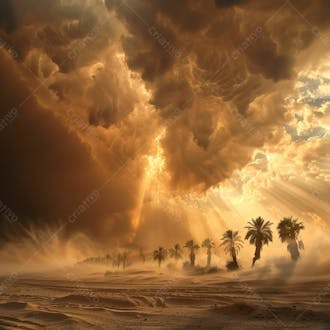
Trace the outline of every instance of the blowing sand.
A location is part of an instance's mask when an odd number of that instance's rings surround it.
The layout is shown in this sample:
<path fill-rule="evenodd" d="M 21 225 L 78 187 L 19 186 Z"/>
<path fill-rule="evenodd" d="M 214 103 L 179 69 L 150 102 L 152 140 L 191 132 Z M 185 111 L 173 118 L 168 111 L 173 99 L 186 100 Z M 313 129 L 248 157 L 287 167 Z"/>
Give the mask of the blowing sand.
<path fill-rule="evenodd" d="M 0 329 L 178 329 L 330 329 L 330 295 L 329 282 L 324 280 L 289 283 L 271 280 L 246 280 L 242 275 L 224 272 L 205 275 L 192 275 L 160 270 L 128 270 L 124 272 L 100 272 L 82 276 L 76 269 L 71 272 L 59 275 L 29 275 L 21 276 L 7 288 L 0 297 Z"/>

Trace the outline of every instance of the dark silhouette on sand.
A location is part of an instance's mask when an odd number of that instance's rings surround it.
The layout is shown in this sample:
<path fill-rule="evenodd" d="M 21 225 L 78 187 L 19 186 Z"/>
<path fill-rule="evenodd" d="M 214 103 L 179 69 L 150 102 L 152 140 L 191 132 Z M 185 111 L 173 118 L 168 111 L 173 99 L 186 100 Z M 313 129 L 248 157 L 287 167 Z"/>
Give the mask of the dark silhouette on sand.
<path fill-rule="evenodd" d="M 162 262 L 166 259 L 167 255 L 167 250 L 165 248 L 161 247 L 159 247 L 157 251 L 156 249 L 153 253 L 153 259 L 158 261 L 158 266 L 160 267 Z"/>
<path fill-rule="evenodd" d="M 207 249 L 207 267 L 210 267 L 211 264 L 212 250 L 215 246 L 214 242 L 208 238 L 203 241 L 202 246 L 203 247 Z"/>
<path fill-rule="evenodd" d="M 183 252 L 181 247 L 180 244 L 176 243 L 178 244 L 173 245 L 175 246 L 169 250 L 170 256 L 172 258 L 177 259 L 175 260 L 182 259 L 182 256 Z"/>
<path fill-rule="evenodd" d="M 219 245 L 224 247 L 225 252 L 231 256 L 232 257 L 232 261 L 227 263 L 227 269 L 230 270 L 235 270 L 239 268 L 237 260 L 237 255 L 239 251 L 242 247 L 243 246 L 243 242 L 240 237 L 238 231 L 228 230 L 223 234 L 223 235 L 221 239 L 222 241 L 223 242 Z"/>
<path fill-rule="evenodd" d="M 269 221 L 265 221 L 262 217 L 258 217 L 258 218 L 252 220 L 248 222 L 248 226 L 245 227 L 248 229 L 245 239 L 248 240 L 251 245 L 255 245 L 255 254 L 253 258 L 252 265 L 252 267 L 259 258 L 260 260 L 261 255 L 261 251 L 264 244 L 269 244 L 269 242 L 271 242 L 273 238 L 272 231 L 270 227 L 273 224 Z"/>
<path fill-rule="evenodd" d="M 302 229 L 304 229 L 304 226 L 302 222 L 298 222 L 298 219 L 294 219 L 291 217 L 289 218 L 283 218 L 280 222 L 277 227 L 279 235 L 280 238 L 282 242 L 286 242 L 287 244 L 287 249 L 289 252 L 293 261 L 297 261 L 298 260 L 300 256 L 299 249 L 297 241 L 299 234 Z M 302 242 L 299 246 L 303 246 Z"/>
<path fill-rule="evenodd" d="M 189 241 L 188 240 L 184 246 L 184 247 L 190 250 L 190 264 L 191 266 L 195 266 L 195 260 L 196 256 L 195 251 L 200 248 L 198 244 L 197 244 L 192 240 Z"/>

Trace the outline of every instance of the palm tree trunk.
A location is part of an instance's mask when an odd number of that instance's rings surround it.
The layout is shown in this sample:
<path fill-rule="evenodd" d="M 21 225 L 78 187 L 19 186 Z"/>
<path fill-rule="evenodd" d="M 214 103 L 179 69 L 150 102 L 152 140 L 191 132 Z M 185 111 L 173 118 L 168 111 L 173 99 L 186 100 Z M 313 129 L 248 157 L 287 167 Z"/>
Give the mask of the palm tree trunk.
<path fill-rule="evenodd" d="M 260 259 L 261 251 L 262 244 L 259 242 L 257 242 L 256 245 L 255 254 L 253 259 L 252 266 L 253 267 L 256 261 Z"/>
<path fill-rule="evenodd" d="M 127 260 L 124 256 L 123 261 L 123 269 L 125 270 L 127 262 Z"/>
<path fill-rule="evenodd" d="M 232 250 L 232 254 L 233 262 L 236 267 L 238 267 L 237 259 L 236 254 L 236 252 L 234 248 Z"/>
<path fill-rule="evenodd" d="M 161 259 L 159 257 L 158 261 L 158 265 L 160 268 L 161 264 Z"/>
<path fill-rule="evenodd" d="M 190 257 L 191 266 L 194 266 L 195 264 L 195 255 L 193 250 L 191 250 Z"/>
<path fill-rule="evenodd" d="M 208 248 L 207 255 L 207 267 L 210 267 L 211 261 L 211 250 L 212 249 Z"/>
<path fill-rule="evenodd" d="M 297 261 L 299 259 L 300 255 L 298 245 L 296 240 L 293 240 L 289 242 L 287 246 L 287 250 L 288 250 L 291 256 L 291 258 L 293 261 Z"/>

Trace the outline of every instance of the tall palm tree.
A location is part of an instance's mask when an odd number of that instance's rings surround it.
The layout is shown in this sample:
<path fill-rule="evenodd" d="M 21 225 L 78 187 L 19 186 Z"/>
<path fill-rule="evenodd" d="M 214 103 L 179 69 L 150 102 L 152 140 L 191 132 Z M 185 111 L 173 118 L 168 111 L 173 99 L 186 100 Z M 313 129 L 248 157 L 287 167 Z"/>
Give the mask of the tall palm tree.
<path fill-rule="evenodd" d="M 279 235 L 279 239 L 280 238 L 282 242 L 287 242 L 287 249 L 291 255 L 291 259 L 295 261 L 300 257 L 299 248 L 297 242 L 298 237 L 301 230 L 305 228 L 302 222 L 298 222 L 298 219 L 294 219 L 291 217 L 289 218 L 283 218 L 279 223 L 277 227 Z"/>
<path fill-rule="evenodd" d="M 245 239 L 248 240 L 251 245 L 255 245 L 255 254 L 253 258 L 252 265 L 253 266 L 258 259 L 260 259 L 261 250 L 264 244 L 267 244 L 272 241 L 273 237 L 272 235 L 272 231 L 270 227 L 273 224 L 269 221 L 265 221 L 262 217 L 258 217 L 258 218 L 252 220 L 248 222 L 248 226 L 244 227 L 248 229 Z"/>
<path fill-rule="evenodd" d="M 115 267 L 117 266 L 117 255 L 114 253 L 113 252 L 111 256 L 112 262 L 112 266 Z"/>
<path fill-rule="evenodd" d="M 180 244 L 176 243 L 178 244 L 173 245 L 175 246 L 169 250 L 170 254 L 171 257 L 177 260 L 182 258 L 182 249 L 180 245 Z"/>
<path fill-rule="evenodd" d="M 195 252 L 198 248 L 199 250 L 199 245 L 197 244 L 192 240 L 189 241 L 188 240 L 184 246 L 184 247 L 190 249 L 190 262 L 191 266 L 194 266 L 195 264 L 195 259 L 196 257 Z"/>
<path fill-rule="evenodd" d="M 140 248 L 139 251 L 139 256 L 143 263 L 145 263 L 146 259 L 146 257 L 145 256 L 142 248 Z"/>
<path fill-rule="evenodd" d="M 167 255 L 167 250 L 165 248 L 161 247 L 159 247 L 158 250 L 154 250 L 153 255 L 153 259 L 158 261 L 158 265 L 160 268 L 162 261 L 164 261 L 166 259 Z"/>
<path fill-rule="evenodd" d="M 210 267 L 211 261 L 212 252 L 212 248 L 216 247 L 215 246 L 214 242 L 208 238 L 203 241 L 202 246 L 203 247 L 207 249 L 207 267 Z"/>
<path fill-rule="evenodd" d="M 221 239 L 222 243 L 219 245 L 224 247 L 225 252 L 231 256 L 233 260 L 232 262 L 227 264 L 227 267 L 231 269 L 237 269 L 238 267 L 237 259 L 237 255 L 239 251 L 242 247 L 243 246 L 243 242 L 237 231 L 229 230 L 227 230 L 223 235 Z"/>
<path fill-rule="evenodd" d="M 128 263 L 128 254 L 125 250 L 122 254 L 121 258 L 123 270 L 125 270 L 126 267 Z"/>
<path fill-rule="evenodd" d="M 119 268 L 122 261 L 122 254 L 120 253 L 118 253 L 116 257 L 116 266 Z"/>

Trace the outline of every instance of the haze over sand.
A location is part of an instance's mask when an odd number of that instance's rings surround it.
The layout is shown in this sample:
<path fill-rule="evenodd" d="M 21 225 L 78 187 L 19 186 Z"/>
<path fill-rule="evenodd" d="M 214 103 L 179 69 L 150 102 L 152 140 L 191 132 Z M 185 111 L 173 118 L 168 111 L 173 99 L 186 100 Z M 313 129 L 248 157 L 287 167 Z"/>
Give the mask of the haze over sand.
<path fill-rule="evenodd" d="M 60 275 L 36 275 L 20 278 L 0 299 L 0 326 L 5 329 L 21 328 L 38 329 L 45 327 L 51 329 L 199 329 L 214 329 L 218 328 L 229 329 L 326 329 L 330 326 L 329 304 L 329 287 L 326 281 L 314 281 L 302 282 L 298 281 L 252 280 L 241 274 L 229 274 L 225 272 L 201 275 L 187 275 L 178 270 L 165 270 L 155 271 L 146 266 L 146 270 L 135 268 L 125 272 L 111 271 L 105 277 L 99 273 L 84 275 L 82 269 L 68 269 Z"/>
<path fill-rule="evenodd" d="M 329 0 L 152 0 L 0 0 L 0 267 L 1 285 L 0 327 L 35 328 L 47 326 L 80 327 L 110 325 L 166 326 L 189 329 L 198 326 L 218 324 L 229 328 L 245 323 L 257 328 L 267 321 L 267 328 L 285 327 L 270 312 L 264 321 L 258 318 L 269 304 L 285 325 L 306 308 L 309 319 L 298 318 L 297 326 L 328 327 L 328 292 L 322 294 L 322 304 L 312 304 L 320 290 L 327 288 L 330 272 L 329 250 L 330 246 L 329 206 L 330 158 L 329 126 L 330 122 L 330 20 Z M 256 285 L 254 290 L 263 292 L 270 303 L 263 304 L 246 291 L 238 293 L 240 282 L 224 270 L 229 259 L 219 245 L 221 236 L 228 230 L 237 230 L 244 240 L 247 222 L 259 216 L 272 223 L 273 241 L 262 249 L 262 257 L 252 271 L 250 264 L 256 249 L 246 241 L 239 255 L 239 276 Z M 207 261 L 205 250 L 201 248 L 195 259 L 200 273 L 186 274 L 180 265 L 175 272 L 156 270 L 157 262 L 139 267 L 138 254 L 143 250 L 151 263 L 151 253 L 160 246 L 168 248 L 192 239 L 199 244 L 207 237 L 216 243 L 212 262 L 221 272 L 201 276 Z M 292 263 L 285 243 L 278 237 L 276 226 L 283 217 L 293 217 L 305 225 L 297 240 L 303 240 L 305 247 L 298 262 Z M 131 263 L 125 273 L 111 273 L 104 277 L 106 271 L 114 272 L 111 266 L 77 266 L 78 262 L 91 257 L 111 255 L 129 250 Z M 76 281 L 86 282 L 86 286 L 100 295 L 99 302 L 82 295 Z M 173 275 L 175 288 L 163 296 L 157 293 Z M 62 278 L 67 271 L 76 270 L 75 278 Z M 184 261 L 189 261 L 189 252 L 185 251 Z"/>
<path fill-rule="evenodd" d="M 3 0 L 1 4 L 0 30 L 1 105 L 2 130 L 0 143 L 2 159 L 0 198 L 4 206 L 13 212 L 12 221 L 2 213 L 1 230 L 2 244 L 25 236 L 40 244 L 41 238 L 63 225 L 57 236 L 65 243 L 78 235 L 84 235 L 96 245 L 113 245 L 134 244 L 154 246 L 155 242 L 168 243 L 168 236 L 178 241 L 190 236 L 201 239 L 213 234 L 218 237 L 228 226 L 242 228 L 247 220 L 258 215 L 277 221 L 285 215 L 303 219 L 311 232 L 318 227 L 328 236 L 329 174 L 329 92 L 328 1 L 322 1 L 223 1 L 115 1 Z"/>

